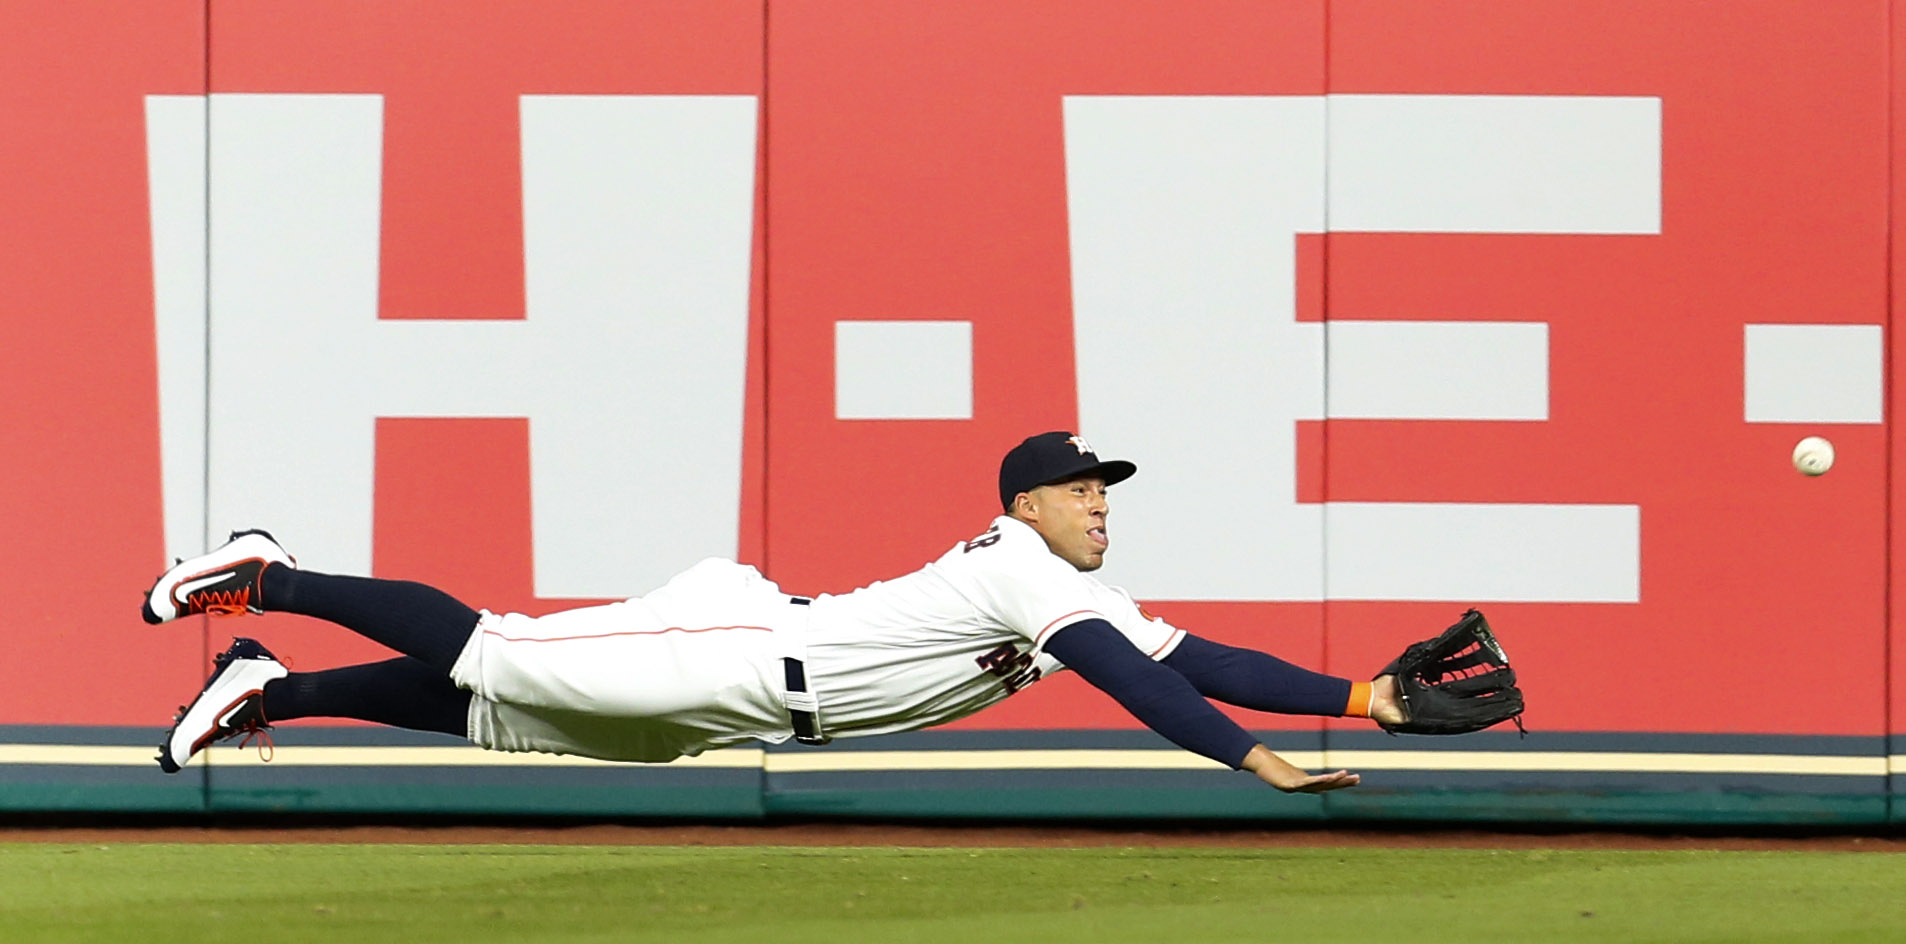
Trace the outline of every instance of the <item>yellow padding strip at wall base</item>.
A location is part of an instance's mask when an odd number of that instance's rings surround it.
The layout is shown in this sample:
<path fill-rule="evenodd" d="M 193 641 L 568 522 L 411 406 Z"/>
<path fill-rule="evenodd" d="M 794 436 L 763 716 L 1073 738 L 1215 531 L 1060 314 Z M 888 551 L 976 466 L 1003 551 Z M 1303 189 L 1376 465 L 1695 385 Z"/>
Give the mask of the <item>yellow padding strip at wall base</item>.
<path fill-rule="evenodd" d="M 192 766 L 208 763 L 218 767 L 302 766 L 555 767 L 587 767 L 628 766 L 617 762 L 551 754 L 490 752 L 474 746 L 296 746 L 275 749 L 267 762 L 254 749 L 220 745 L 193 757 Z M 157 748 L 83 745 L 0 744 L 0 764 L 17 765 L 156 766 Z M 730 749 L 678 760 L 666 766 L 677 767 L 760 769 L 765 752 L 759 749 Z"/>
<path fill-rule="evenodd" d="M 1336 750 L 1279 752 L 1292 763 L 1310 769 L 1648 773 L 1771 774 L 1825 776 L 1878 776 L 1906 772 L 1906 755 L 1878 756 L 1613 752 L 1545 752 Z M 837 751 L 821 750 L 768 753 L 759 749 L 734 748 L 678 760 L 669 767 L 759 769 L 784 774 L 835 772 L 1113 769 L 1118 770 L 1219 770 L 1221 765 L 1187 752 L 1161 749 L 1107 750 Z M 296 746 L 277 749 L 269 765 L 283 767 L 597 767 L 626 765 L 586 758 L 551 755 L 489 752 L 474 746 Z M 102 745 L 0 744 L 0 765 L 155 766 L 156 748 Z M 193 760 L 219 767 L 255 767 L 267 764 L 255 750 L 219 746 Z"/>

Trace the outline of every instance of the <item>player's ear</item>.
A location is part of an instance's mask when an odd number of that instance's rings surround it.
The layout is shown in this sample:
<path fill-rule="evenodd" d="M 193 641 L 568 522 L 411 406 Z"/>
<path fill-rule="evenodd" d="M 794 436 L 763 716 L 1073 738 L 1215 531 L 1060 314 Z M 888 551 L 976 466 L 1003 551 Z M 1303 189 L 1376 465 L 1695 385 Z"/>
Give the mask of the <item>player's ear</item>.
<path fill-rule="evenodd" d="M 1036 508 L 1034 500 L 1029 492 L 1022 492 L 1015 496 L 1012 512 L 1012 516 L 1026 520 L 1036 519 Z"/>

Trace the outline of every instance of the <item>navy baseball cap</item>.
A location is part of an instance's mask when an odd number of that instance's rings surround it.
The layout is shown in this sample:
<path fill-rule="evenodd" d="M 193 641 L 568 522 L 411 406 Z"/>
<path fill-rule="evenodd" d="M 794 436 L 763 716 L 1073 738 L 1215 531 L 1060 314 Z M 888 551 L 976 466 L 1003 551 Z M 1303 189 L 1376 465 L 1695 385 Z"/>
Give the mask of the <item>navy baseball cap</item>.
<path fill-rule="evenodd" d="M 1004 509 L 1010 510 L 1017 495 L 1037 487 L 1084 476 L 1094 476 L 1102 479 L 1108 486 L 1129 479 L 1137 470 L 1136 464 L 1123 460 L 1101 461 L 1085 439 L 1069 431 L 1052 431 L 1029 437 L 1007 453 L 1002 461 L 999 476 L 1000 498 Z"/>

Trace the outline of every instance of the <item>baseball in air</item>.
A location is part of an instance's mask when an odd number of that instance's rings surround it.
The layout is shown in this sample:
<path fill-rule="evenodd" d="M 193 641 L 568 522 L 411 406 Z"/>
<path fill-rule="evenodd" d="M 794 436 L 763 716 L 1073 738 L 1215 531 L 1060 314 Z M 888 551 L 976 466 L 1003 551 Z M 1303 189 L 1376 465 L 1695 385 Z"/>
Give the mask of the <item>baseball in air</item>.
<path fill-rule="evenodd" d="M 1805 475 L 1818 476 L 1825 474 L 1833 466 L 1835 459 L 1834 449 L 1830 441 L 1820 436 L 1808 436 L 1799 441 L 1793 450 L 1792 461 L 1796 470 Z"/>

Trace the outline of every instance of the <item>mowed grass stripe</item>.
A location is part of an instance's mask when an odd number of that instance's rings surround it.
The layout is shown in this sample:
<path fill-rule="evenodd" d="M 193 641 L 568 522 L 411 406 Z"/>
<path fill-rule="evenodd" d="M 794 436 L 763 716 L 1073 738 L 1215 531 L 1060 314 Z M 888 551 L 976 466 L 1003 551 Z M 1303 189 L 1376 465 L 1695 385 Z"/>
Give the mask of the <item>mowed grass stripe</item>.
<path fill-rule="evenodd" d="M 1028 849 L 255 845 L 68 845 L 0 844 L 0 936 L 9 941 L 335 942 L 341 940 L 595 942 L 649 940 L 794 944 L 851 941 L 969 942 L 977 939 L 1110 942 L 1299 941 L 1893 941 L 1906 923 L 1906 855 L 1863 853 L 1409 849 Z"/>

